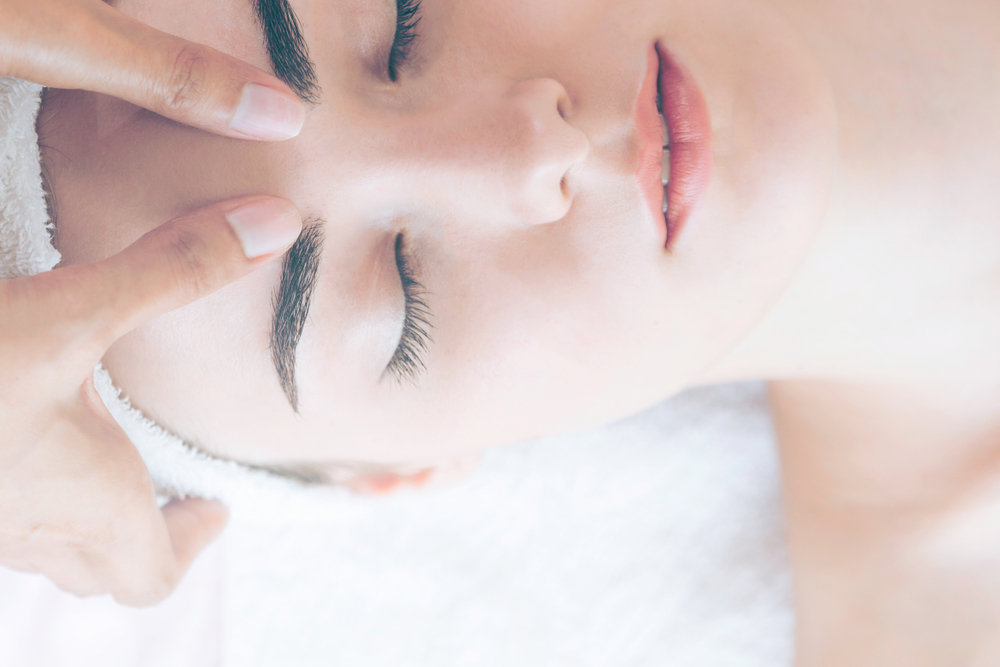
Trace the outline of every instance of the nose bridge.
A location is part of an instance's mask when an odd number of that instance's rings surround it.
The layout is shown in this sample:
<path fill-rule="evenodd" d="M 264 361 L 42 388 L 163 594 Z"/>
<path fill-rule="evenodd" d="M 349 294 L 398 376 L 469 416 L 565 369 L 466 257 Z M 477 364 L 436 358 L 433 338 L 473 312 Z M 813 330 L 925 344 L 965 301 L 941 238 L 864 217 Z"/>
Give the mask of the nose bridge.
<path fill-rule="evenodd" d="M 571 108 L 571 101 L 564 87 L 553 79 L 536 78 L 496 87 L 465 91 L 448 100 L 446 109 L 435 115 L 439 125 L 433 133 L 437 140 L 425 145 L 431 157 L 429 166 L 449 182 L 441 184 L 451 190 L 450 202 L 460 208 L 474 207 L 478 221 L 489 217 L 517 225 L 549 223 L 560 219 L 569 211 L 573 196 L 571 170 L 589 154 L 590 144 L 585 134 L 567 121 Z"/>

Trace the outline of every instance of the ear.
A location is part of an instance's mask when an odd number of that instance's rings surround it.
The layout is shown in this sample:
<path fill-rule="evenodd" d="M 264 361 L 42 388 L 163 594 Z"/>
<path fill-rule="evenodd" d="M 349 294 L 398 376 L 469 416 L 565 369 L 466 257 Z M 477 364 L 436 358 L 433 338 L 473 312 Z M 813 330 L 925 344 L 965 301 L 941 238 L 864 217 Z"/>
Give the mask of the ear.
<path fill-rule="evenodd" d="M 390 473 L 360 473 L 345 484 L 352 491 L 360 495 L 387 495 L 405 486 L 423 486 L 433 472 L 433 468 L 427 468 L 419 472 L 405 475 Z"/>
<path fill-rule="evenodd" d="M 418 472 L 405 474 L 389 473 L 359 474 L 346 483 L 349 489 L 361 495 L 386 495 L 406 487 L 421 488 L 455 483 L 469 476 L 478 469 L 484 457 L 484 453 L 475 453 L 449 459 L 435 466 L 422 469 Z"/>

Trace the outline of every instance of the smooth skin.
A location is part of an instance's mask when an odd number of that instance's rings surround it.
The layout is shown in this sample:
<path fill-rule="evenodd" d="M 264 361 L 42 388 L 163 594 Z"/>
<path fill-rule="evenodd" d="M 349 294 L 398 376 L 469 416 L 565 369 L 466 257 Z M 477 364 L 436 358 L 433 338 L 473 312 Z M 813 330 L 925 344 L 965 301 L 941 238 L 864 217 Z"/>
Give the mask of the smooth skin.
<path fill-rule="evenodd" d="M 689 385 L 768 378 L 782 458 L 795 584 L 799 666 L 998 665 L 1000 545 L 995 541 L 1000 452 L 1000 298 L 996 176 L 1000 171 L 1000 15 L 995 1 L 883 0 L 615 0 L 427 0 L 416 66 L 392 86 L 380 75 L 378 54 L 394 24 L 391 0 L 293 1 L 312 45 L 325 95 L 298 140 L 270 146 L 208 138 L 96 96 L 68 93 L 51 108 L 51 162 L 57 196 L 74 205 L 61 230 L 65 256 L 78 263 L 109 255 L 140 234 L 127 212 L 147 205 L 159 220 L 192 203 L 251 189 L 278 192 L 332 223 L 312 335 L 300 351 L 303 410 L 296 417 L 283 401 L 264 353 L 274 273 L 258 272 L 237 287 L 120 340 L 104 360 L 138 405 L 215 453 L 258 463 L 415 464 L 501 442 L 623 416 Z M 632 100 L 647 47 L 656 38 L 681 55 L 701 85 L 712 114 L 716 153 L 713 180 L 670 257 L 649 242 L 639 190 L 629 174 Z M 402 228 L 414 244 L 435 310 L 435 345 L 419 387 L 375 384 L 398 330 L 399 286 L 382 241 Z M 264 58 L 246 2 L 219 0 L 196 23 L 173 4 L 120 0 L 123 11 L 261 64 Z M 566 165 L 573 204 L 566 218 L 551 222 L 535 200 L 514 215 L 495 186 L 555 162 Z M 192 373 L 215 367 L 212 403 L 187 391 Z M 583 130 L 591 146 L 585 155 L 566 139 Z M 199 172 L 169 167 L 196 154 Z M 562 93 L 572 102 L 565 117 L 558 115 Z M 506 179 L 461 179 L 501 171 Z M 92 142 L 100 126 L 115 130 Z"/>
<path fill-rule="evenodd" d="M 137 451 L 104 407 L 93 386 L 93 368 L 115 340 L 145 322 L 206 295 L 277 257 L 301 230 L 301 217 L 291 201 L 269 197 L 246 197 L 204 207 L 162 225 L 150 219 L 151 231 L 123 251 L 104 261 L 55 270 L 35 276 L 0 282 L 0 565 L 43 574 L 61 588 L 77 595 L 110 594 L 122 604 L 141 606 L 159 602 L 172 591 L 191 562 L 223 528 L 228 513 L 218 502 L 190 499 L 158 507 L 149 475 Z M 95 0 L 3 0 L 0 4 L 0 76 L 15 76 L 48 85 L 94 90 L 120 97 L 183 123 L 240 139 L 280 139 L 295 135 L 304 111 L 285 85 L 261 70 L 210 49 L 159 33 Z M 256 85 L 257 109 L 242 108 L 242 124 L 232 122 L 248 83 Z M 260 87 L 274 92 L 260 96 Z"/>

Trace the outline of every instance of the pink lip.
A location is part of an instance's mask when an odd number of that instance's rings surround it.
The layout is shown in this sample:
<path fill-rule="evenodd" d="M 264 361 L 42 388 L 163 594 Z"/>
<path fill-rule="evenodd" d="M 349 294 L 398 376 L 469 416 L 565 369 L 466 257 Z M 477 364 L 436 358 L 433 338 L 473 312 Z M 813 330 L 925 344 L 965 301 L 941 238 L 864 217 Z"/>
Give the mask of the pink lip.
<path fill-rule="evenodd" d="M 657 43 L 650 48 L 647 59 L 647 72 L 640 91 L 635 118 L 641 144 L 637 177 L 652 214 L 661 243 L 669 250 L 672 246 L 710 180 L 713 159 L 711 121 L 706 103 L 693 77 Z M 670 158 L 670 181 L 667 188 L 668 212 L 665 221 L 662 210 L 663 188 L 661 181 L 662 148 L 667 142 L 662 129 L 657 108 L 657 95 L 662 99 L 663 114 L 669 130 Z"/>

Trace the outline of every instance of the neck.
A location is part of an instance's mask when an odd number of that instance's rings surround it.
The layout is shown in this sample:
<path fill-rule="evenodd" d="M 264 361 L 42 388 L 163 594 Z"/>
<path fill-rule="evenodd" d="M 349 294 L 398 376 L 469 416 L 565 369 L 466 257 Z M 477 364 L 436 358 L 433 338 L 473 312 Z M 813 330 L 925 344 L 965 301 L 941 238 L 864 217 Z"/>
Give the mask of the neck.
<path fill-rule="evenodd" d="M 906 383 L 945 382 L 950 386 L 965 386 L 974 381 L 1000 382 L 1000 355 L 995 348 L 1000 335 L 1000 289 L 995 278 L 1000 261 L 1000 231 L 995 225 L 998 202 L 988 178 L 1000 172 L 1000 131 L 995 124 L 999 103 L 982 94 L 982 85 L 990 79 L 987 56 L 997 50 L 987 38 L 978 41 L 974 25 L 953 26 L 940 15 L 913 17 L 912 24 L 897 25 L 893 43 L 874 26 L 885 25 L 866 11 L 855 16 L 841 4 L 827 14 L 813 11 L 808 18 L 789 12 L 813 41 L 831 79 L 837 104 L 840 154 L 825 218 L 815 243 L 785 293 L 752 331 L 704 375 L 703 381 L 804 378 L 850 382 Z M 932 52 L 913 53 L 920 45 L 944 42 L 950 30 L 965 33 L 965 46 L 950 60 L 941 63 Z M 909 55 L 900 66 L 877 55 L 901 52 Z M 842 39 L 829 40 L 830 29 L 840 31 Z M 844 54 L 842 43 L 860 52 Z"/>

